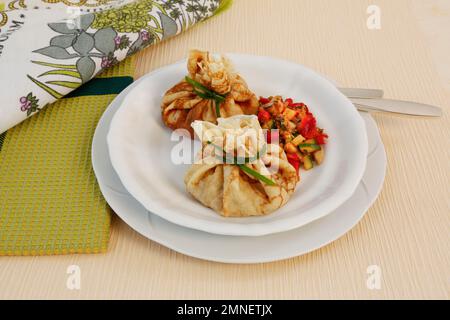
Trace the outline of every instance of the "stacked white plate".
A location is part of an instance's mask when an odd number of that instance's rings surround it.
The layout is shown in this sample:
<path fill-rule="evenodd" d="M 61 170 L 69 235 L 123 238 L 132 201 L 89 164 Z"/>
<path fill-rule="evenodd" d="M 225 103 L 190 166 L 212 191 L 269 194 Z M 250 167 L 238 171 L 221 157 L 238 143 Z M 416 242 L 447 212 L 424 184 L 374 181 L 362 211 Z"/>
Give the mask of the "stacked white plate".
<path fill-rule="evenodd" d="M 318 125 L 326 130 L 330 137 L 325 150 L 325 162 L 309 172 L 301 171 L 301 181 L 288 204 L 271 215 L 261 217 L 241 218 L 225 218 L 200 204 L 185 191 L 183 179 L 189 164 L 177 164 L 174 158 L 180 146 L 189 151 L 187 159 L 191 158 L 199 147 L 194 141 L 182 140 L 162 124 L 160 106 L 163 93 L 186 75 L 186 65 L 184 61 L 162 68 L 144 76 L 121 93 L 111 104 L 102 117 L 95 132 L 92 149 L 93 166 L 102 192 L 112 209 L 131 227 L 148 238 L 181 253 L 203 259 L 231 263 L 261 263 L 294 257 L 317 249 L 337 239 L 351 229 L 361 218 L 376 198 L 382 187 L 386 166 L 386 155 L 375 123 L 369 114 L 359 114 L 349 100 L 338 91 L 333 84 L 313 71 L 300 65 L 267 57 L 229 54 L 237 70 L 247 81 L 251 89 L 260 96 L 281 95 L 307 104 L 318 120 Z"/>

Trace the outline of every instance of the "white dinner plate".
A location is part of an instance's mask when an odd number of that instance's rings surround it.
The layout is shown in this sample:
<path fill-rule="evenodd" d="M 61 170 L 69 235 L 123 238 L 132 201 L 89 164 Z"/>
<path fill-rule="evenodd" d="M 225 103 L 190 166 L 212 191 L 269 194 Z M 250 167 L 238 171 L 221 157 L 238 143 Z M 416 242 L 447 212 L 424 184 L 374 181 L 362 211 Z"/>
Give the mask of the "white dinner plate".
<path fill-rule="evenodd" d="M 132 85 L 117 97 L 108 108 L 100 120 L 93 139 L 92 152 L 93 167 L 102 192 L 106 200 L 118 216 L 132 228 L 145 237 L 183 254 L 202 259 L 226 263 L 260 263 L 285 259 L 308 253 L 326 245 L 339 238 L 355 226 L 375 200 L 382 187 L 385 175 L 386 165 L 386 155 L 375 122 L 369 114 L 361 113 L 365 121 L 368 135 L 369 147 L 366 170 L 355 192 L 345 203 L 328 215 L 305 226 L 290 231 L 259 237 L 226 236 L 212 234 L 178 226 L 163 219 L 149 212 L 127 192 L 114 170 L 109 158 L 106 137 L 112 117 L 120 106 L 123 99 L 133 86 Z"/>
<path fill-rule="evenodd" d="M 163 125 L 160 107 L 163 94 L 186 75 L 186 61 L 167 66 L 145 76 L 135 83 L 113 117 L 107 137 L 110 158 L 114 168 L 126 190 L 149 211 L 171 222 L 181 226 L 216 234 L 244 236 L 260 236 L 295 229 L 327 215 L 339 206 L 353 194 L 360 181 L 365 169 L 368 143 L 364 121 L 349 100 L 343 95 L 327 80 L 308 68 L 287 61 L 257 56 L 229 54 L 237 70 L 247 81 L 250 87 L 257 95 L 266 96 L 278 94 L 306 103 L 317 118 L 319 127 L 323 127 L 330 137 L 326 148 L 324 164 L 308 172 L 301 171 L 301 180 L 290 200 L 284 207 L 267 216 L 240 218 L 224 218 L 212 210 L 203 206 L 186 192 L 183 180 L 186 171 L 190 164 L 178 165 L 171 160 L 171 152 L 180 141 L 171 141 L 172 131 Z"/>

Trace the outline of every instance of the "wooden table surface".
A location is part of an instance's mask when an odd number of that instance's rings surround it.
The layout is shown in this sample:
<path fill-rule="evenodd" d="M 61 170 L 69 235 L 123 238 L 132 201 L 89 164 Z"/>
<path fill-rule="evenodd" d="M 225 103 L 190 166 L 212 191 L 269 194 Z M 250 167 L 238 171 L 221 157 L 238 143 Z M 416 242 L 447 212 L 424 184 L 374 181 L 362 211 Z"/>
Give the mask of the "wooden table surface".
<path fill-rule="evenodd" d="M 338 0 L 236 0 L 231 10 L 173 39 L 138 53 L 137 76 L 185 57 L 189 48 L 201 48 L 221 52 L 239 52 L 273 56 L 299 62 L 335 79 L 345 86 L 383 88 L 388 97 L 418 101 L 443 106 L 444 116 L 438 119 L 385 115 L 374 115 L 387 151 L 388 166 L 385 184 L 379 199 L 355 228 L 334 243 L 307 255 L 280 262 L 256 265 L 229 265 L 203 261 L 178 254 L 139 235 L 115 216 L 113 223 L 109 252 L 105 254 L 37 257 L 0 257 L 0 298 L 210 298 L 284 299 L 315 298 L 449 298 L 450 286 L 450 139 L 450 2 L 446 0 Z M 368 18 L 367 7 L 374 2 L 381 8 L 381 30 L 368 30 L 366 23 Z M 81 272 L 81 290 L 69 290 L 66 285 L 68 265 L 79 265 Z M 375 264 L 381 269 L 381 289 L 372 291 L 367 286 L 367 267 Z"/>

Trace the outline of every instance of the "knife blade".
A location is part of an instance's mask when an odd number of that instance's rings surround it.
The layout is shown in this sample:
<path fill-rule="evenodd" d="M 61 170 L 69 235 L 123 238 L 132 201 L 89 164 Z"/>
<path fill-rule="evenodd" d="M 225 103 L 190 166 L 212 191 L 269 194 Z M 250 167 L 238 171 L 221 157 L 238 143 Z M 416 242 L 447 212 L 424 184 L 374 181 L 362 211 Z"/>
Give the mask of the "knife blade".
<path fill-rule="evenodd" d="M 366 111 L 383 112 L 389 112 L 412 115 L 425 116 L 438 117 L 442 116 L 442 109 L 436 106 L 414 102 L 386 99 L 369 99 L 351 98 L 350 100 L 356 107 L 358 109 Z"/>

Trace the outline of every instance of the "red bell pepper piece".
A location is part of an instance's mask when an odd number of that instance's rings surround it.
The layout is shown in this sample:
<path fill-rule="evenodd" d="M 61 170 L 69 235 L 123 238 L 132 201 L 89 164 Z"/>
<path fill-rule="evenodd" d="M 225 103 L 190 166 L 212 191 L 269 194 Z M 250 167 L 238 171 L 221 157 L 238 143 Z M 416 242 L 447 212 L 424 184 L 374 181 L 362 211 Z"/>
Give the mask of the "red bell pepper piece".
<path fill-rule="evenodd" d="M 269 112 L 261 108 L 260 107 L 258 114 L 258 119 L 261 123 L 265 123 L 269 121 L 271 118 L 271 116 Z"/>
<path fill-rule="evenodd" d="M 315 136 L 317 135 L 316 120 L 312 114 L 308 113 L 305 117 L 303 117 L 297 128 L 297 129 L 301 135 L 307 139 L 311 139 Z"/>
<path fill-rule="evenodd" d="M 271 100 L 267 98 L 261 97 L 260 96 L 259 102 L 262 104 L 266 104 L 270 102 Z"/>
<path fill-rule="evenodd" d="M 326 144 L 326 138 L 328 138 L 328 135 L 323 133 L 317 133 L 319 134 L 315 137 L 314 137 L 316 141 L 319 145 L 323 145 Z"/>
<path fill-rule="evenodd" d="M 298 175 L 299 172 L 299 169 L 301 161 L 299 157 L 296 153 L 288 153 L 287 156 L 288 161 L 296 170 Z"/>
<path fill-rule="evenodd" d="M 303 103 L 294 103 L 290 104 L 290 107 L 296 108 L 299 107 L 303 107 L 306 105 Z"/>

